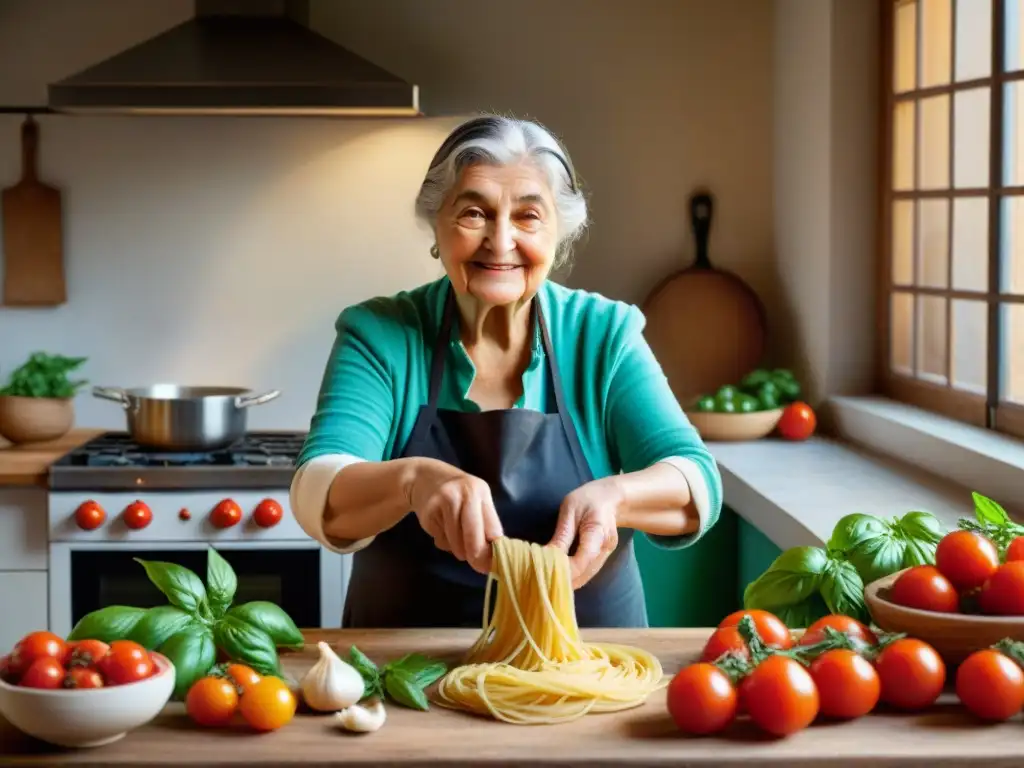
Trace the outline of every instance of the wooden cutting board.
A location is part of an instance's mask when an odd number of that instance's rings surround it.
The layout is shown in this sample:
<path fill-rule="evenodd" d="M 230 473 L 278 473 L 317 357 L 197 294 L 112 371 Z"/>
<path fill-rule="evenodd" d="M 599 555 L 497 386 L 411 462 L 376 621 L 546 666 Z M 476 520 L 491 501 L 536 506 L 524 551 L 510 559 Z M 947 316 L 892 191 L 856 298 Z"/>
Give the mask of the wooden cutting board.
<path fill-rule="evenodd" d="M 37 161 L 39 138 L 38 124 L 29 114 L 23 123 L 21 133 L 22 155 L 22 177 L 18 183 L 3 190 L 0 199 L 3 234 L 3 304 L 13 306 L 51 306 L 63 304 L 66 300 L 63 250 L 62 197 L 60 190 L 44 183 L 38 178 Z"/>

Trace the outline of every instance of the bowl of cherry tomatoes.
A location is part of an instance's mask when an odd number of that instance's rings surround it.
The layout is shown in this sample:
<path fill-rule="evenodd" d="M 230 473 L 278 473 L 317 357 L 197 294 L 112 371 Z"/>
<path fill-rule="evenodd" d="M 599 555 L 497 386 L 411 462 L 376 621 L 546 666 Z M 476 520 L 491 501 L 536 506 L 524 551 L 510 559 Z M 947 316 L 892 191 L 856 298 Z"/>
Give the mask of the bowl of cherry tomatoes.
<path fill-rule="evenodd" d="M 959 664 L 972 653 L 992 646 L 1004 639 L 1024 642 L 1024 549 L 1020 553 L 1022 559 L 1016 559 L 1012 550 L 1003 562 L 994 543 L 981 533 L 965 530 L 958 530 L 945 534 L 936 548 L 935 564 L 912 566 L 870 583 L 865 589 L 865 601 L 874 622 L 883 630 L 911 635 L 931 644 L 949 664 Z"/>
<path fill-rule="evenodd" d="M 22 732 L 46 742 L 65 747 L 97 747 L 117 741 L 130 731 L 154 719 L 163 709 L 171 697 L 175 681 L 175 667 L 166 657 L 131 641 L 117 640 L 110 643 L 87 639 L 69 642 L 50 632 L 39 631 L 25 635 L 0 662 L 0 714 Z"/>

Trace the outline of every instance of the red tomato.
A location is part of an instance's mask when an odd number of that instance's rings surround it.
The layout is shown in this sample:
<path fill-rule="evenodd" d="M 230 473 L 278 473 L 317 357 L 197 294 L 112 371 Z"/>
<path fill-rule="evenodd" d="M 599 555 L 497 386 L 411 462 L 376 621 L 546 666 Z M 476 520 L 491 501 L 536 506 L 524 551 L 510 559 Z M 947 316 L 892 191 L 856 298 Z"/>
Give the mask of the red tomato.
<path fill-rule="evenodd" d="M 846 635 L 852 639 L 862 641 L 866 645 L 875 645 L 878 641 L 874 632 L 867 626 L 861 622 L 851 617 L 839 614 L 832 614 L 823 617 L 812 623 L 803 634 L 797 644 L 803 646 L 813 645 L 826 639 L 825 627 L 830 627 L 835 630 Z"/>
<path fill-rule="evenodd" d="M 149 677 L 154 671 L 154 663 L 144 647 L 132 641 L 124 640 L 115 640 L 110 645 L 109 653 L 99 661 L 99 668 L 108 683 L 114 685 L 119 685 L 135 682 Z"/>
<path fill-rule="evenodd" d="M 752 721 L 763 730 L 777 736 L 786 736 L 809 726 L 818 714 L 820 703 L 818 690 L 810 674 L 802 664 L 791 658 L 783 656 L 770 656 L 761 662 L 741 683 L 740 694 L 744 706 Z"/>
<path fill-rule="evenodd" d="M 713 632 L 704 647 L 699 661 L 710 663 L 716 660 L 726 653 L 731 651 L 744 659 L 749 659 L 749 650 L 744 639 L 735 626 L 718 628 Z"/>
<path fill-rule="evenodd" d="M 1005 560 L 1010 561 L 1024 560 L 1024 536 L 1018 536 L 1012 540 L 1007 549 Z"/>
<path fill-rule="evenodd" d="M 62 686 L 65 676 L 65 670 L 58 659 L 51 657 L 40 657 L 31 663 L 20 679 L 18 685 L 25 687 L 44 689 L 56 689 Z"/>
<path fill-rule="evenodd" d="M 873 665 L 858 653 L 844 648 L 828 651 L 815 659 L 811 664 L 810 673 L 818 690 L 820 701 L 820 713 L 827 717 L 842 719 L 854 719 L 870 713 L 877 704 L 880 697 L 881 687 L 880 679 Z"/>
<path fill-rule="evenodd" d="M 958 530 L 946 534 L 940 541 L 936 549 L 935 560 L 936 567 L 952 584 L 956 589 L 965 591 L 981 587 L 994 572 L 999 565 L 999 556 L 995 545 L 987 538 L 972 531 Z"/>
<path fill-rule="evenodd" d="M 94 639 L 85 639 L 68 643 L 63 658 L 63 665 L 68 666 L 87 666 L 96 664 L 108 653 L 109 645 L 102 641 Z"/>
<path fill-rule="evenodd" d="M 801 402 L 795 402 L 785 407 L 781 418 L 777 426 L 777 430 L 780 436 L 788 440 L 800 441 L 808 439 L 815 431 L 817 423 L 814 411 L 808 404 Z"/>
<path fill-rule="evenodd" d="M 16 676 L 12 668 L 10 655 L 6 655 L 0 658 L 0 680 L 7 682 L 14 682 Z"/>
<path fill-rule="evenodd" d="M 1017 560 L 1001 564 L 984 585 L 979 596 L 980 609 L 986 614 L 1014 616 L 1024 615 L 1024 561 Z"/>
<path fill-rule="evenodd" d="M 668 710 L 678 728 L 686 733 L 703 735 L 721 731 L 733 721 L 737 712 L 737 693 L 729 677 L 712 664 L 698 663 L 683 668 L 674 676 L 667 689 L 667 702 Z"/>
<path fill-rule="evenodd" d="M 733 612 L 719 623 L 718 628 L 737 626 L 744 615 L 750 615 L 759 636 L 765 644 L 775 648 L 786 649 L 793 647 L 793 638 L 787 626 L 775 615 L 767 611 L 759 609 L 744 609 Z"/>
<path fill-rule="evenodd" d="M 24 636 L 16 645 L 12 653 L 12 664 L 24 670 L 36 660 L 42 658 L 53 658 L 59 660 L 63 659 L 65 648 L 65 642 L 57 635 L 48 631 L 37 631 Z"/>
<path fill-rule="evenodd" d="M 67 688 L 99 688 L 104 687 L 104 682 L 100 672 L 92 668 L 80 666 L 76 666 L 68 669 L 63 685 Z"/>
<path fill-rule="evenodd" d="M 102 525 L 106 518 L 106 514 L 103 508 L 97 502 L 89 500 L 83 503 L 77 508 L 74 515 L 76 524 L 83 530 L 94 530 Z"/>
<path fill-rule="evenodd" d="M 936 567 L 928 565 L 919 565 L 910 568 L 900 575 L 890 590 L 889 598 L 893 602 L 906 607 L 929 611 L 952 613 L 959 612 L 959 596 L 953 585 Z"/>
<path fill-rule="evenodd" d="M 945 664 L 933 647 L 922 641 L 914 638 L 902 638 L 887 646 L 877 657 L 875 664 L 881 683 L 881 700 L 894 707 L 906 710 L 922 709 L 933 704 L 941 693 L 945 683 L 946 675 Z"/>
<path fill-rule="evenodd" d="M 152 520 L 152 511 L 143 501 L 135 501 L 127 506 L 123 513 L 123 519 L 126 526 L 131 529 L 141 529 L 147 526 Z"/>
<path fill-rule="evenodd" d="M 283 510 L 281 506 L 277 501 L 268 498 L 259 503 L 253 513 L 253 520 L 258 526 L 266 528 L 271 527 L 281 521 L 283 514 Z"/>
<path fill-rule="evenodd" d="M 989 721 L 1004 721 L 1014 716 L 1024 709 L 1024 671 L 1010 658 L 995 649 L 984 649 L 973 653 L 961 663 L 956 674 L 956 693 L 966 708 L 979 718 Z"/>
<path fill-rule="evenodd" d="M 210 521 L 216 528 L 228 528 L 240 522 L 242 518 L 242 511 L 239 505 L 231 499 L 224 499 L 215 506 L 210 515 Z"/>

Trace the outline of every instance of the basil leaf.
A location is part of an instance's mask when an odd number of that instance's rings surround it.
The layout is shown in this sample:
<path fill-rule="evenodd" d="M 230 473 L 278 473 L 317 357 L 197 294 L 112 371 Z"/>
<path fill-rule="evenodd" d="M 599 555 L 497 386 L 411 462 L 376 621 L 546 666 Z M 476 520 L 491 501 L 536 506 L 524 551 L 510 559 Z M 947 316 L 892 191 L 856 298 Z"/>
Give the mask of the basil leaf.
<path fill-rule="evenodd" d="M 146 561 L 135 558 L 145 569 L 148 576 L 152 582 L 168 599 L 171 603 L 195 615 L 206 602 L 206 591 L 202 582 L 196 574 L 187 568 L 173 563 L 157 561 Z"/>
<path fill-rule="evenodd" d="M 746 587 L 743 598 L 743 607 L 748 609 L 759 608 L 770 610 L 800 602 L 808 598 L 819 589 L 821 576 L 829 560 L 824 550 L 815 547 L 805 546 L 792 548 L 783 552 L 769 567 L 765 572 Z"/>
<path fill-rule="evenodd" d="M 972 496 L 975 506 L 975 513 L 978 520 L 982 522 L 989 522 L 999 526 L 1007 525 L 1010 521 L 1010 518 L 1006 511 L 996 502 L 983 495 L 976 492 L 972 492 Z"/>
<path fill-rule="evenodd" d="M 815 621 L 829 614 L 829 609 L 820 594 L 814 593 L 807 599 L 788 606 L 782 606 L 774 610 L 775 615 L 790 629 L 796 629 L 807 628 Z"/>
<path fill-rule="evenodd" d="M 76 624 L 68 636 L 67 640 L 96 639 L 108 643 L 114 640 L 127 638 L 146 612 L 143 608 L 116 605 L 106 607 L 92 612 L 82 617 Z"/>
<path fill-rule="evenodd" d="M 856 568 L 849 562 L 833 558 L 829 563 L 822 577 L 820 595 L 831 613 L 849 616 L 865 622 L 869 619 L 864 598 L 864 584 Z"/>
<path fill-rule="evenodd" d="M 148 650 L 153 650 L 159 647 L 173 635 L 187 627 L 193 620 L 191 615 L 178 607 L 169 605 L 155 607 L 146 611 L 139 622 L 135 626 L 128 638 L 138 643 Z"/>
<path fill-rule="evenodd" d="M 902 563 L 903 567 L 906 568 L 918 565 L 934 565 L 937 546 L 935 543 L 930 543 L 915 539 L 908 539 L 907 541 Z"/>
<path fill-rule="evenodd" d="M 921 511 L 913 511 L 904 515 L 898 520 L 897 527 L 909 541 L 911 540 L 936 545 L 940 542 L 947 532 L 939 519 L 930 513 Z"/>
<path fill-rule="evenodd" d="M 207 574 L 207 584 L 209 604 L 215 618 L 219 618 L 224 615 L 234 599 L 237 589 L 237 578 L 236 574 L 228 562 L 215 550 L 211 547 L 208 551 Z"/>
<path fill-rule="evenodd" d="M 275 646 L 300 650 L 304 647 L 305 643 L 303 636 L 292 620 L 285 611 L 273 603 L 265 601 L 253 601 L 234 607 L 228 612 L 226 617 L 232 617 L 260 630 L 269 637 Z"/>
<path fill-rule="evenodd" d="M 866 539 L 847 552 L 845 557 L 856 569 L 864 583 L 870 583 L 902 569 L 907 544 L 906 540 L 898 533 L 890 529 L 883 534 L 871 539 Z"/>
<path fill-rule="evenodd" d="M 218 647 L 224 651 L 231 659 L 248 665 L 261 674 L 280 676 L 279 660 L 273 639 L 263 630 L 246 622 L 240 618 L 229 613 L 214 626 L 214 637 Z"/>
<path fill-rule="evenodd" d="M 425 693 L 416 683 L 413 679 L 400 670 L 393 670 L 385 676 L 384 681 L 388 695 L 398 703 L 410 708 L 425 711 L 429 709 L 429 703 Z"/>
<path fill-rule="evenodd" d="M 378 672 L 378 667 L 374 662 L 355 646 L 350 646 L 349 655 L 352 666 L 365 676 L 375 676 Z"/>
<path fill-rule="evenodd" d="M 447 671 L 447 665 L 443 662 L 431 659 L 419 653 L 413 653 L 385 666 L 386 671 L 400 671 L 421 688 L 427 687 L 442 677 Z"/>
<path fill-rule="evenodd" d="M 158 652 L 167 657 L 175 667 L 175 684 L 172 696 L 176 699 L 182 699 L 194 683 L 208 673 L 216 662 L 217 651 L 211 630 L 207 625 L 193 621 L 190 625 L 170 637 L 159 647 Z"/>

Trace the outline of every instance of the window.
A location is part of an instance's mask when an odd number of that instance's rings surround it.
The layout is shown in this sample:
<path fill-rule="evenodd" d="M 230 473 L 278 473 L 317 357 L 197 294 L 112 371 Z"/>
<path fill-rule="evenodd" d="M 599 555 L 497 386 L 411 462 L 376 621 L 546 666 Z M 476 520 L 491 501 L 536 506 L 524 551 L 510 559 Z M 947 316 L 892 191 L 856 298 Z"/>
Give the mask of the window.
<path fill-rule="evenodd" d="M 884 391 L 890 397 L 984 427 L 1024 436 L 1024 0 L 883 0 L 884 110 L 881 240 L 880 344 Z"/>

